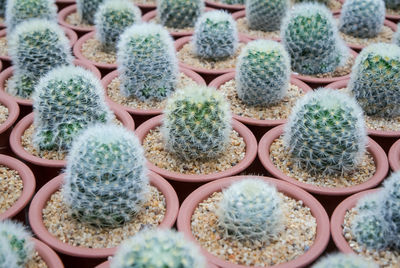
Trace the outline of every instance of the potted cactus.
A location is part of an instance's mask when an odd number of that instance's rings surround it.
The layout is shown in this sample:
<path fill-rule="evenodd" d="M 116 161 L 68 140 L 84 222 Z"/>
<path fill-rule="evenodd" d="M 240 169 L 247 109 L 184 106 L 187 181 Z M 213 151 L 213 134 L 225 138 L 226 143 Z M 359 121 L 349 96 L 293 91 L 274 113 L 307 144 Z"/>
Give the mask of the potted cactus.
<path fill-rule="evenodd" d="M 205 0 L 206 4 L 211 7 L 217 9 L 221 9 L 226 10 L 229 12 L 234 12 L 236 11 L 245 9 L 245 0 Z"/>
<path fill-rule="evenodd" d="M 362 257 L 352 254 L 335 253 L 323 258 L 311 267 L 314 268 L 345 268 L 343 267 L 352 268 L 377 268 L 379 267 L 376 263 L 369 261 Z"/>
<path fill-rule="evenodd" d="M 316 2 L 325 5 L 332 13 L 336 13 L 341 11 L 340 10 L 342 7 L 344 1 L 340 0 L 313 0 L 312 2 Z M 292 0 L 292 2 L 293 4 L 307 2 L 311 2 L 310 0 Z"/>
<path fill-rule="evenodd" d="M 119 126 L 111 125 L 98 125 L 87 128 L 73 143 L 68 158 L 65 174 L 58 176 L 45 185 L 35 196 L 29 209 L 29 217 L 32 228 L 37 236 L 58 251 L 77 258 L 82 262 L 86 258 L 93 259 L 93 263 L 90 267 L 103 261 L 106 257 L 114 254 L 117 246 L 124 240 L 133 235 L 143 228 L 154 228 L 159 227 L 170 228 L 174 225 L 178 210 L 178 200 L 172 187 L 161 177 L 148 171 L 140 142 L 132 132 Z"/>
<path fill-rule="evenodd" d="M 235 176 L 214 181 L 202 186 L 189 195 L 182 205 L 178 217 L 177 226 L 180 231 L 201 246 L 203 253 L 209 261 L 220 267 L 254 267 L 277 266 L 286 268 L 293 267 L 306 267 L 322 254 L 329 240 L 329 229 L 326 225 L 330 221 L 325 211 L 315 198 L 303 190 L 286 182 L 266 177 L 244 176 Z"/>
<path fill-rule="evenodd" d="M 387 19 L 394 22 L 399 22 L 400 18 L 400 2 L 397 0 L 384 0 L 385 5 L 386 9 L 386 19 Z M 339 0 L 340 2 L 345 3 L 345 0 Z"/>
<path fill-rule="evenodd" d="M 109 71 L 117 68 L 116 57 L 117 44 L 120 36 L 124 31 L 127 28 L 133 24 L 141 22 L 141 12 L 134 4 L 129 1 L 123 0 L 115 0 L 113 1 L 106 1 L 100 5 L 94 17 L 95 27 L 95 32 L 88 33 L 81 37 L 76 43 L 73 50 L 76 57 L 89 62 L 97 67 L 101 70 Z"/>
<path fill-rule="evenodd" d="M 19 108 L 18 104 L 14 101 L 6 97 L 4 93 L 0 93 L 0 153 L 4 153 L 8 151 L 9 147 L 9 137 L 12 127 L 16 122 L 19 115 Z"/>
<path fill-rule="evenodd" d="M 296 103 L 286 125 L 277 127 L 266 133 L 259 143 L 258 154 L 261 162 L 268 172 L 276 177 L 287 181 L 317 195 L 329 213 L 344 197 L 356 192 L 375 187 L 384 179 L 388 170 L 387 156 L 380 146 L 371 139 L 367 138 L 365 124 L 361 107 L 357 104 L 355 99 L 342 92 L 330 89 L 320 89 L 308 93 Z"/>

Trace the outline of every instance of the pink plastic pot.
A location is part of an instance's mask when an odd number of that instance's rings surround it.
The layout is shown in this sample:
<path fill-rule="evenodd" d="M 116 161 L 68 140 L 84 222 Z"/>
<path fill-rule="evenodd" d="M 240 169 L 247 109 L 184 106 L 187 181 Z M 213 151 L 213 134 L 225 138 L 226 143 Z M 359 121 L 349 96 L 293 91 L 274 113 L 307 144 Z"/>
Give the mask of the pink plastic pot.
<path fill-rule="evenodd" d="M 109 261 L 107 261 L 95 267 L 96 268 L 110 268 L 110 264 L 111 262 Z M 211 263 L 208 263 L 207 268 L 218 268 L 218 267 Z"/>
<path fill-rule="evenodd" d="M 73 30 L 80 36 L 84 34 L 95 30 L 95 28 L 94 26 L 86 27 L 75 26 L 67 23 L 66 20 L 66 19 L 69 15 L 77 12 L 77 5 L 70 5 L 61 10 L 58 14 L 58 20 L 59 24 L 65 27 Z"/>
<path fill-rule="evenodd" d="M 317 231 L 314 244 L 302 255 L 291 261 L 274 266 L 272 267 L 280 268 L 307 267 L 324 252 L 330 238 L 329 229 L 329 218 L 321 204 L 310 194 L 303 190 L 286 182 L 268 177 L 257 177 L 277 187 L 278 191 L 297 200 L 302 200 L 305 206 L 309 207 L 313 216 L 316 218 L 317 226 Z M 184 233 L 187 238 L 197 243 L 197 242 L 191 231 L 191 218 L 199 203 L 206 199 L 215 192 L 219 192 L 228 187 L 233 183 L 248 177 L 249 176 L 235 176 L 214 181 L 206 184 L 197 189 L 185 199 L 180 209 L 177 222 L 177 226 L 178 230 Z M 219 258 L 202 248 L 202 251 L 209 261 L 220 267 L 227 268 L 243 268 L 248 267 L 243 265 L 237 265 Z"/>
<path fill-rule="evenodd" d="M 397 171 L 400 170 L 400 139 L 393 144 L 389 151 L 388 157 L 390 166 L 393 171 Z"/>
<path fill-rule="evenodd" d="M 4 123 L 0 124 L 0 153 L 5 153 L 8 151 L 9 147 L 9 136 L 11 132 L 12 128 L 12 127 L 15 123 L 16 122 L 19 115 L 20 111 L 18 104 L 14 101 L 6 96 L 6 94 L 0 91 L 0 104 L 7 107 L 8 109 L 8 117 L 6 121 Z"/>
<path fill-rule="evenodd" d="M 216 9 L 223 9 L 227 11 L 232 13 L 236 11 L 245 9 L 245 5 L 240 5 L 238 4 L 234 5 L 218 3 L 214 1 L 210 0 L 205 0 L 207 6 L 209 6 Z"/>
<path fill-rule="evenodd" d="M 29 209 L 29 218 L 31 227 L 36 236 L 58 252 L 62 253 L 70 257 L 69 261 L 72 263 L 67 267 L 73 267 L 72 264 L 75 260 L 76 267 L 87 267 L 84 265 L 86 261 L 92 263 L 92 267 L 104 261 L 108 256 L 112 256 L 115 252 L 117 248 L 89 248 L 74 246 L 63 242 L 49 232 L 44 224 L 42 210 L 46 205 L 52 194 L 61 188 L 64 180 L 64 174 L 61 174 L 44 185 L 36 194 L 33 199 Z M 158 228 L 170 228 L 174 225 L 178 213 L 179 205 L 178 199 L 174 190 L 168 182 L 160 176 L 154 173 L 149 172 L 150 184 L 157 188 L 164 195 L 166 202 L 166 213 L 164 218 Z"/>
<path fill-rule="evenodd" d="M 35 249 L 46 264 L 48 268 L 64 268 L 64 266 L 59 257 L 52 249 L 45 244 L 39 240 L 32 238 L 34 242 L 34 245 Z"/>

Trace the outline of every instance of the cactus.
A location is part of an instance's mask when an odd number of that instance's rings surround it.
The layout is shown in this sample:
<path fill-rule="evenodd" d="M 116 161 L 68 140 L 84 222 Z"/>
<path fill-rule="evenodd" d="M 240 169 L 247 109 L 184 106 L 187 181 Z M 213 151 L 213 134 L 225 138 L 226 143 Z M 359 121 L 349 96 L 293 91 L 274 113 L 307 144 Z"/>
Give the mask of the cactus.
<path fill-rule="evenodd" d="M 284 143 L 290 152 L 293 162 L 298 166 L 304 168 L 311 174 L 315 174 L 319 173 L 326 174 L 341 174 L 352 171 L 355 169 L 365 153 L 367 140 L 366 131 L 362 110 L 353 98 L 344 93 L 329 89 L 318 89 L 320 90 L 308 93 L 298 101 L 293 109 L 286 125 L 285 124 Z"/>
<path fill-rule="evenodd" d="M 195 23 L 198 18 L 204 11 L 205 7 L 204 0 L 159 0 L 157 4 L 157 15 L 162 25 L 178 29 L 181 29 L 189 27 L 194 27 Z"/>
<path fill-rule="evenodd" d="M 121 79 L 121 93 L 126 96 L 134 96 L 143 101 L 151 99 L 162 100 L 169 96 L 175 89 L 177 84 L 178 70 L 178 65 L 173 40 L 167 31 L 162 26 L 154 24 L 142 24 L 138 25 L 134 25 L 127 29 L 121 37 L 118 46 L 117 59 L 118 57 L 118 68 Z"/>
<path fill-rule="evenodd" d="M 71 66 L 55 68 L 41 79 L 36 87 L 33 97 L 35 118 L 34 121 L 35 132 L 33 138 L 34 145 L 41 150 L 65 150 L 69 148 L 73 140 L 81 130 L 92 124 L 111 122 L 114 116 L 108 107 L 105 102 L 103 90 L 99 80 L 90 72 L 80 67 Z"/>
<path fill-rule="evenodd" d="M 400 7 L 400 0 L 384 0 L 385 2 L 385 4 L 386 8 L 395 9 L 399 9 Z"/>
<path fill-rule="evenodd" d="M 207 159 L 215 157 L 222 152 L 230 140 L 231 124 L 231 117 L 229 104 L 220 93 L 211 88 L 194 85 L 178 91 L 169 99 L 164 112 L 165 116 L 161 131 L 165 140 L 167 150 L 173 153 L 179 157 L 186 160 L 199 159 Z"/>
<path fill-rule="evenodd" d="M 34 246 L 31 240 L 31 236 L 29 232 L 19 223 L 7 220 L 0 222 L 0 267 L 9 268 L 21 268 L 25 267 L 27 262 L 33 256 L 34 252 Z"/>
<path fill-rule="evenodd" d="M 361 38 L 372 38 L 377 36 L 381 31 L 384 23 L 385 17 L 385 5 L 383 0 L 349 0 L 344 3 L 339 21 L 339 30 L 345 34 Z"/>
<path fill-rule="evenodd" d="M 310 2 L 314 2 L 323 4 L 327 5 L 328 4 L 330 0 L 294 0 L 295 3 L 299 3 Z"/>
<path fill-rule="evenodd" d="M 5 18 L 6 2 L 8 0 L 0 0 L 0 17 L 4 19 Z"/>
<path fill-rule="evenodd" d="M 235 5 L 243 5 L 245 4 L 245 0 L 221 0 L 220 2 L 224 4 Z"/>
<path fill-rule="evenodd" d="M 379 266 L 375 263 L 367 260 L 362 257 L 355 254 L 350 254 L 336 253 L 338 254 L 333 254 L 326 257 L 317 262 L 316 264 L 311 267 L 313 268 L 379 268 Z"/>
<path fill-rule="evenodd" d="M 360 212 L 371 212 L 380 210 L 384 201 L 383 197 L 381 192 L 379 190 L 379 192 L 372 194 L 367 195 L 359 200 L 358 201 L 356 206 L 356 210 Z"/>
<path fill-rule="evenodd" d="M 275 103 L 279 101 L 286 95 L 290 79 L 290 62 L 289 55 L 281 44 L 277 42 L 265 40 L 256 40 L 247 44 L 245 48 L 241 51 L 236 68 L 236 86 L 238 95 L 241 100 L 250 105 L 267 105 Z"/>
<path fill-rule="evenodd" d="M 231 56 L 235 54 L 238 46 L 238 35 L 236 23 L 230 14 L 224 11 L 216 11 L 218 10 L 205 13 L 197 20 L 195 27 L 195 31 L 193 36 L 194 52 L 197 56 L 205 58 L 212 58 L 217 59 Z"/>
<path fill-rule="evenodd" d="M 281 34 L 282 41 L 289 53 L 291 58 L 291 62 L 292 70 L 299 73 L 309 75 L 332 72 L 340 66 L 345 64 L 349 55 L 349 50 L 339 36 L 337 28 L 330 11 L 325 6 L 315 3 L 304 3 L 295 5 L 288 13 L 282 23 Z"/>
<path fill-rule="evenodd" d="M 383 198 L 384 199 L 382 209 L 381 209 L 384 216 L 389 225 L 390 231 L 393 237 L 392 242 L 393 246 L 397 249 L 400 249 L 400 243 L 399 239 L 400 233 L 400 172 L 394 172 L 390 177 L 385 180 L 384 184 L 384 188 L 382 192 Z"/>
<path fill-rule="evenodd" d="M 278 237 L 279 233 L 283 227 L 283 220 L 281 208 L 281 199 L 275 187 L 259 179 L 253 178 L 249 178 L 233 183 L 230 187 L 223 191 L 223 197 L 218 208 L 217 213 L 219 225 L 224 232 L 225 236 L 235 240 L 248 241 L 258 241 L 267 244 Z"/>
<path fill-rule="evenodd" d="M 352 70 L 351 77 L 348 87 L 353 93 L 355 97 L 367 115 L 383 117 L 395 117 L 400 115 L 400 100 L 398 96 L 400 93 L 400 48 L 393 44 L 378 43 L 370 45 L 362 50 L 356 60 Z"/>
<path fill-rule="evenodd" d="M 274 0 L 270 1 L 260 0 L 247 0 L 246 3 L 246 9 L 245 7 L 247 23 L 250 29 L 265 31 L 265 32 L 278 31 L 280 28 L 282 20 L 286 13 L 289 8 L 290 0 Z"/>
<path fill-rule="evenodd" d="M 127 28 L 134 23 L 137 23 L 141 21 L 141 13 L 140 9 L 136 7 L 133 3 L 125 0 L 115 0 L 111 1 L 107 1 L 100 6 L 97 11 L 95 15 L 96 37 L 101 43 L 104 50 L 107 51 L 116 51 L 116 46 L 120 36 L 124 31 Z"/>
<path fill-rule="evenodd" d="M 68 205 L 71 216 L 80 221 L 100 228 L 117 227 L 131 220 L 142 208 L 148 197 L 149 183 L 143 150 L 138 139 L 133 133 L 122 127 L 111 125 L 96 125 L 88 128 L 78 137 L 74 141 L 68 156 L 63 193 L 64 201 Z"/>
<path fill-rule="evenodd" d="M 92 25 L 95 23 L 95 15 L 99 6 L 106 0 L 76 0 L 78 14 L 82 22 L 87 24 Z"/>
<path fill-rule="evenodd" d="M 171 230 L 155 229 L 157 230 L 145 230 L 126 240 L 120 246 L 111 262 L 110 268 L 140 268 L 144 267 L 161 268 L 205 268 L 206 264 L 205 259 L 196 245 L 184 237 L 182 233 Z"/>
<path fill-rule="evenodd" d="M 400 46 L 400 23 L 398 23 L 397 26 L 397 30 L 394 34 L 393 36 L 392 43 L 397 44 L 395 45 Z"/>
<path fill-rule="evenodd" d="M 48 20 L 52 22 L 57 22 L 57 8 L 53 0 L 7 0 L 5 12 L 5 23 L 7 27 L 7 33 L 11 34 L 17 25 L 27 20 L 32 18 L 36 18 Z"/>

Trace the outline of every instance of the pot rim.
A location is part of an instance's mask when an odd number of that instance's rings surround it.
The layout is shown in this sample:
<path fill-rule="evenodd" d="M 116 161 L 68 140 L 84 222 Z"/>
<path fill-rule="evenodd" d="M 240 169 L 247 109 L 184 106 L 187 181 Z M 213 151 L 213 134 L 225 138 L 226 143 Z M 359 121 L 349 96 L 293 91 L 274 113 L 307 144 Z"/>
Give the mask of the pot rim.
<path fill-rule="evenodd" d="M 50 268 L 63 268 L 64 266 L 61 260 L 57 254 L 48 246 L 44 243 L 37 239 L 33 238 L 32 239 L 34 243 L 35 250 L 37 251 L 39 255 L 48 266 Z"/>
<path fill-rule="evenodd" d="M 400 170 L 400 139 L 396 141 L 391 147 L 388 154 L 389 162 L 390 166 L 393 171 L 397 171 Z"/>

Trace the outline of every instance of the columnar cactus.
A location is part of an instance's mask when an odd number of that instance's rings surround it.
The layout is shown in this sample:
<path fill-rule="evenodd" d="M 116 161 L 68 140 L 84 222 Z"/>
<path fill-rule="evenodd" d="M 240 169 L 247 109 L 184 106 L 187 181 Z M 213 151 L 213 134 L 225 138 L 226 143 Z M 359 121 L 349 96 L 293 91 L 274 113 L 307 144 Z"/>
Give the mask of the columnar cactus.
<path fill-rule="evenodd" d="M 124 0 L 115 0 L 111 1 L 107 1 L 100 5 L 95 15 L 96 37 L 101 43 L 104 50 L 107 51 L 116 51 L 116 46 L 120 36 L 124 31 L 127 28 L 134 23 L 137 23 L 141 21 L 141 12 L 139 8 L 135 6 L 132 2 Z"/>
<path fill-rule="evenodd" d="M 155 230 L 145 230 L 128 239 L 122 243 L 111 262 L 110 268 L 130 268 L 134 267 L 171 268 L 205 268 L 206 264 L 205 260 L 197 246 L 192 242 L 187 240 L 182 234 L 172 230 L 166 230 L 159 229 Z"/>
<path fill-rule="evenodd" d="M 167 30 L 160 25 L 152 24 L 141 24 L 132 26 L 125 31 L 121 37 L 118 46 L 117 56 L 118 60 L 118 68 L 121 79 L 121 93 L 126 96 L 134 96 L 141 100 L 155 99 L 160 100 L 164 99 L 170 95 L 176 89 L 178 73 L 178 65 L 173 41 Z"/>
<path fill-rule="evenodd" d="M 395 9 L 399 9 L 400 7 L 400 0 L 384 0 L 385 2 L 386 8 Z"/>
<path fill-rule="evenodd" d="M 105 0 L 76 0 L 78 14 L 81 19 L 82 22 L 85 23 L 92 25 L 95 23 L 95 14 L 98 8 Z"/>
<path fill-rule="evenodd" d="M 111 122 L 114 116 L 106 104 L 104 97 L 103 89 L 98 79 L 91 72 L 79 67 L 69 66 L 54 69 L 42 78 L 36 87 L 33 97 L 35 117 L 34 120 L 35 131 L 33 139 L 34 145 L 41 150 L 65 150 L 69 148 L 73 140 L 82 129 L 94 124 Z"/>
<path fill-rule="evenodd" d="M 7 0 L 5 14 L 7 30 L 8 33 L 12 33 L 15 27 L 20 23 L 32 18 L 38 18 L 56 22 L 57 16 L 57 8 L 53 0 Z"/>
<path fill-rule="evenodd" d="M 216 11 L 205 12 L 197 21 L 195 27 L 195 31 L 193 36 L 194 52 L 197 56 L 205 58 L 213 58 L 217 59 L 232 56 L 236 52 L 238 45 L 238 35 L 236 23 L 230 14 L 224 11 Z"/>
<path fill-rule="evenodd" d="M 293 71 L 308 75 L 332 72 L 338 67 L 345 64 L 349 55 L 349 51 L 344 42 L 340 39 L 336 25 L 331 13 L 325 6 L 315 3 L 302 3 L 294 6 L 287 15 L 282 23 L 281 34 L 282 40 L 291 57 L 291 64 Z"/>
<path fill-rule="evenodd" d="M 223 197 L 219 205 L 217 213 L 218 219 L 218 223 L 224 232 L 225 237 L 229 237 L 236 240 L 247 241 L 259 241 L 268 245 L 273 240 L 277 238 L 283 227 L 283 221 L 281 205 L 281 199 L 275 187 L 259 179 L 249 178 L 233 183 L 230 187 L 223 191 Z"/>
<path fill-rule="evenodd" d="M 362 38 L 369 38 L 376 37 L 381 31 L 384 23 L 385 17 L 385 5 L 383 0 L 347 0 L 344 4 L 342 8 L 341 15 L 339 21 L 339 27 L 340 31 L 346 34 L 357 37 Z"/>
<path fill-rule="evenodd" d="M 298 101 L 293 109 L 286 125 L 285 124 L 284 143 L 288 149 L 295 164 L 305 169 L 311 174 L 321 173 L 324 174 L 333 174 L 337 173 L 342 174 L 354 170 L 357 166 L 365 152 L 367 139 L 363 114 L 361 109 L 353 98 L 344 93 L 329 89 L 320 89 L 316 91 L 308 93 Z"/>
<path fill-rule="evenodd" d="M 250 29 L 260 30 L 268 32 L 273 31 L 277 31 L 280 29 L 281 23 L 288 9 L 290 4 L 290 0 L 274 0 L 270 1 L 260 0 L 247 0 L 246 3 L 246 9 L 245 7 L 247 23 Z"/>
<path fill-rule="evenodd" d="M 87 128 L 74 142 L 68 156 L 63 193 L 64 201 L 68 205 L 71 215 L 82 222 L 102 228 L 113 227 L 118 227 L 131 220 L 143 207 L 148 198 L 149 183 L 143 150 L 138 139 L 133 133 L 120 126 L 111 125 L 98 125 Z"/>
<path fill-rule="evenodd" d="M 187 160 L 198 159 L 207 159 L 215 157 L 223 151 L 228 143 L 231 130 L 231 117 L 229 105 L 222 95 L 214 89 L 203 86 L 190 86 L 178 91 L 168 100 L 165 112 L 165 116 L 162 128 L 163 136 L 166 142 L 166 149 L 183 159 Z"/>
<path fill-rule="evenodd" d="M 29 232 L 19 223 L 6 220 L 0 222 L 0 267 L 15 268 L 21 268 L 26 267 L 26 264 L 30 258 L 32 258 L 34 251 L 34 246 L 31 240 L 31 236 Z"/>
<path fill-rule="evenodd" d="M 317 262 L 316 264 L 311 267 L 313 268 L 378 268 L 379 266 L 375 263 L 367 260 L 355 254 L 347 254 L 339 253 L 337 254 L 333 254 L 326 257 Z"/>
<path fill-rule="evenodd" d="M 352 70 L 351 77 L 348 87 L 353 93 L 355 97 L 367 115 L 386 117 L 394 117 L 400 115 L 400 78 L 399 74 L 400 70 L 400 47 L 392 44 L 377 43 L 379 44 L 373 44 L 363 49 L 357 58 Z"/>
<path fill-rule="evenodd" d="M 174 28 L 181 29 L 188 27 L 194 27 L 195 23 L 198 18 L 204 11 L 205 5 L 203 0 L 159 0 L 157 3 L 157 15 L 160 20 L 161 24 L 165 26 Z"/>
<path fill-rule="evenodd" d="M 241 100 L 250 105 L 267 105 L 275 103 L 281 100 L 286 94 L 289 84 L 291 70 L 290 69 L 290 62 L 289 55 L 281 44 L 275 41 L 263 40 L 256 40 L 247 44 L 245 48 L 241 51 L 236 68 L 236 86 L 238 95 Z"/>

